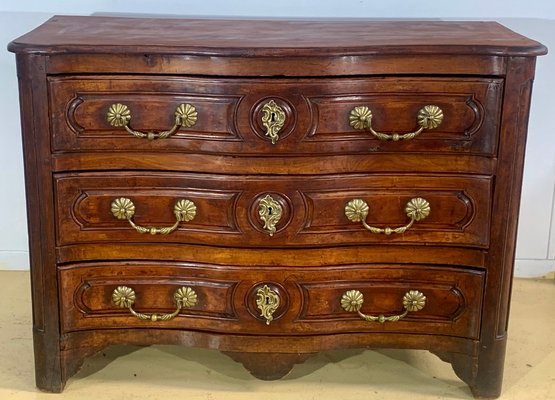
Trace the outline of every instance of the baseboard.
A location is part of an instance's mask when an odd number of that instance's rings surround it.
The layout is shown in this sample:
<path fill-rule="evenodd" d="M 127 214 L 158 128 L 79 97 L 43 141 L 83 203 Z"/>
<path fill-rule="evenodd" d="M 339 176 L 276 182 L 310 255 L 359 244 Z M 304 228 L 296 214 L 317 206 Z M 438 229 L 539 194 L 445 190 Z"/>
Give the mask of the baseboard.
<path fill-rule="evenodd" d="M 28 251 L 0 251 L 0 270 L 29 270 L 29 255 Z"/>
<path fill-rule="evenodd" d="M 555 260 L 546 259 L 542 260 L 520 259 L 515 260 L 515 271 L 514 276 L 517 277 L 527 278 L 538 277 L 543 277 L 555 271 Z"/>

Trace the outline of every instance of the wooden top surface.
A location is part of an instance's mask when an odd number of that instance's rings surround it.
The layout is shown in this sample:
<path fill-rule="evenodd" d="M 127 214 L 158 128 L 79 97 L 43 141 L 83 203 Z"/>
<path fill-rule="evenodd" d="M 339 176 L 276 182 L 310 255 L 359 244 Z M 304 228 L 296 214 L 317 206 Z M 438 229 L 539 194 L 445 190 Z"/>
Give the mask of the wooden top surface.
<path fill-rule="evenodd" d="M 534 56 L 546 53 L 546 48 L 539 43 L 516 33 L 495 22 L 477 22 L 350 20 L 242 20 L 131 18 L 91 16 L 55 16 L 41 26 L 10 43 L 9 50 L 15 52 L 50 53 L 162 53 L 219 56 L 297 56 L 339 55 L 406 54 L 462 54 L 523 55 Z"/>

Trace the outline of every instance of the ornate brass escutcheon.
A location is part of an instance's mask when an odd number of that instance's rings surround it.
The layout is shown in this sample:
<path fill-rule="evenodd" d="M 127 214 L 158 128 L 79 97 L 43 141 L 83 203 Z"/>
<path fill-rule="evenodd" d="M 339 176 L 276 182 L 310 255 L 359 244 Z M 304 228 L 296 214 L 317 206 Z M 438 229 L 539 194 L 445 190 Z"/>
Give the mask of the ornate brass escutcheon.
<path fill-rule="evenodd" d="M 283 127 L 285 123 L 286 115 L 284 110 L 273 100 L 268 101 L 270 102 L 265 103 L 262 109 L 263 114 L 261 119 L 263 125 L 266 129 L 265 135 L 271 139 L 272 144 L 276 144 L 279 139 L 278 133 Z"/>
<path fill-rule="evenodd" d="M 273 236 L 276 231 L 276 226 L 279 222 L 282 216 L 283 210 L 281 205 L 268 194 L 264 198 L 260 200 L 258 213 L 260 218 L 264 223 L 263 229 L 264 229 L 268 232 L 269 236 Z"/>
<path fill-rule="evenodd" d="M 266 324 L 269 325 L 273 319 L 273 314 L 278 308 L 280 304 L 280 299 L 278 293 L 270 288 L 268 285 L 264 285 L 262 288 L 258 289 L 256 294 L 257 298 L 256 302 L 257 306 L 261 312 L 260 316 L 266 318 Z"/>

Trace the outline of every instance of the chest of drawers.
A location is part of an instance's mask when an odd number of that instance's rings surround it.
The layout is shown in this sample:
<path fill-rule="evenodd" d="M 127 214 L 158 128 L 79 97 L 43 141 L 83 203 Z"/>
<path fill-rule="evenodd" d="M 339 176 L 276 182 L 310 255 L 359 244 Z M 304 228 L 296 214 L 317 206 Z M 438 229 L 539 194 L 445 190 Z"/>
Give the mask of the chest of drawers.
<path fill-rule="evenodd" d="M 86 358 L 110 344 L 178 344 L 219 349 L 244 365 L 254 376 L 276 380 L 312 354 L 329 349 L 391 347 L 427 349 L 449 362 L 477 397 L 494 397 L 500 394 L 528 111 L 536 56 L 546 53 L 543 46 L 491 22 L 395 22 L 168 20 L 97 17 L 56 17 L 9 45 L 17 55 L 24 148 L 32 278 L 34 338 L 37 386 L 48 391 L 60 391 Z"/>

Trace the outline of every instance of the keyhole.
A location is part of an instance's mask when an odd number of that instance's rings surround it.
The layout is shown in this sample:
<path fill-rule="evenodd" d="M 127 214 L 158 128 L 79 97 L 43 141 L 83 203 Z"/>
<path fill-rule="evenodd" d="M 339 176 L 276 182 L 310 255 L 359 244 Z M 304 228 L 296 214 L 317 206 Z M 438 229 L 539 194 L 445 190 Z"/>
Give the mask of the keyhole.
<path fill-rule="evenodd" d="M 272 211 L 272 207 L 268 207 L 268 215 L 272 215 L 273 209 Z"/>
<path fill-rule="evenodd" d="M 270 305 L 270 300 L 269 296 L 265 296 L 265 303 L 266 305 Z"/>
<path fill-rule="evenodd" d="M 277 121 L 276 120 L 276 114 L 273 112 L 272 111 L 270 121 L 273 122 Z"/>

